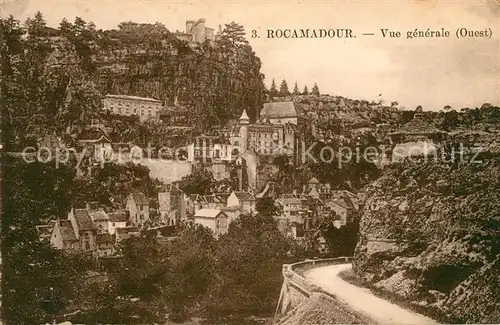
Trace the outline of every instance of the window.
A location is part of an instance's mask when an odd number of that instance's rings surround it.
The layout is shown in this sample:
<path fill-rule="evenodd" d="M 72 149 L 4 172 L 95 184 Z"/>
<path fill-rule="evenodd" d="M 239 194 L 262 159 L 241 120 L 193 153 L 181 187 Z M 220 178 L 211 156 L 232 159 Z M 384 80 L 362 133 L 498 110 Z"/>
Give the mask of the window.
<path fill-rule="evenodd" d="M 115 223 L 113 221 L 112 226 L 115 226 Z"/>

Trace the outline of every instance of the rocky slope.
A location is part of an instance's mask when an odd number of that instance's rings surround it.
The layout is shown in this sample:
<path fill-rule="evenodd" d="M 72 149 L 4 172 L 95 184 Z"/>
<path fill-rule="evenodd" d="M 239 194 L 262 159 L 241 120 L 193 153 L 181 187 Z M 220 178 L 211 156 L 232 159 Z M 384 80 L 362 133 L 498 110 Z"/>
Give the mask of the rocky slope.
<path fill-rule="evenodd" d="M 384 175 L 367 189 L 367 196 L 360 223 L 360 237 L 356 248 L 354 268 L 356 274 L 375 286 L 398 297 L 416 304 L 440 318 L 452 322 L 481 323 L 496 323 L 500 321 L 500 226 L 500 173 L 499 154 L 482 155 L 482 163 L 464 163 L 446 164 L 430 161 L 410 164 L 405 162 L 394 165 L 384 171 Z"/>

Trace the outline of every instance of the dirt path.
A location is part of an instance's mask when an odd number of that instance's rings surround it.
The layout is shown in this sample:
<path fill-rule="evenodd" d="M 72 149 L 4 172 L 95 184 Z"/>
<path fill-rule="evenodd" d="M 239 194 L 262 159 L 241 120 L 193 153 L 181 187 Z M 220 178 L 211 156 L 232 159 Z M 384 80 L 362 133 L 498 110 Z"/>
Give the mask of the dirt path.
<path fill-rule="evenodd" d="M 373 295 L 369 289 L 364 288 L 353 285 L 341 279 L 338 275 L 341 271 L 351 270 L 351 264 L 341 264 L 316 268 L 305 272 L 305 277 L 311 281 L 318 285 L 326 291 L 334 295 L 346 303 L 355 310 L 365 314 L 380 324 L 438 324 L 437 322 L 427 317 L 405 309 L 388 301 Z"/>

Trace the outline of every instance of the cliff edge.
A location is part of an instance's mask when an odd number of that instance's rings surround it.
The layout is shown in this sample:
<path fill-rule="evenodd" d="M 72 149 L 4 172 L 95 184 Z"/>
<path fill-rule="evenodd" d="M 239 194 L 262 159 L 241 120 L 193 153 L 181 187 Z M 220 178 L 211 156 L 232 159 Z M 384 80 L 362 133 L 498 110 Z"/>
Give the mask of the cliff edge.
<path fill-rule="evenodd" d="M 369 187 L 360 222 L 360 237 L 356 248 L 353 269 L 357 275 L 382 290 L 414 304 L 451 322 L 480 323 L 500 323 L 500 204 L 500 162 L 498 154 L 485 154 L 475 159 L 482 162 L 452 163 L 447 164 L 433 161 L 403 162 L 389 166 L 381 177 Z"/>

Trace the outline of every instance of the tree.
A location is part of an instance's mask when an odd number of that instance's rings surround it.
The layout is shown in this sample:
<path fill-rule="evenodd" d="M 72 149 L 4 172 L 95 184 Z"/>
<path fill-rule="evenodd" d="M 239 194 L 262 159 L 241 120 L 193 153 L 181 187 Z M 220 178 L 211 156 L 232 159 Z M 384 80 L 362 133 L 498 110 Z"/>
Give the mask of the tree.
<path fill-rule="evenodd" d="M 290 94 L 287 83 L 285 79 L 283 79 L 281 83 L 279 92 L 279 96 L 281 96 L 281 97 L 290 95 Z"/>
<path fill-rule="evenodd" d="M 299 95 L 300 93 L 297 83 L 298 82 L 295 82 L 293 92 L 294 95 Z"/>
<path fill-rule="evenodd" d="M 33 37 L 42 36 L 46 36 L 46 23 L 41 12 L 39 10 L 35 15 L 34 19 L 28 17 L 25 23 L 29 36 Z"/>
<path fill-rule="evenodd" d="M 315 82 L 312 89 L 312 94 L 316 96 L 319 96 L 320 94 L 319 88 L 317 84 Z"/>
<path fill-rule="evenodd" d="M 209 194 L 210 190 L 213 186 L 214 181 L 212 174 L 204 169 L 200 169 L 202 170 L 197 170 L 193 173 L 182 178 L 181 183 L 181 190 L 188 194 L 197 194 L 202 195 Z"/>
<path fill-rule="evenodd" d="M 270 87 L 269 94 L 272 97 L 276 97 L 278 94 L 278 92 L 276 84 L 274 79 L 273 79 Z"/>
<path fill-rule="evenodd" d="M 257 201 L 256 206 L 256 211 L 260 214 L 266 216 L 274 216 L 278 215 L 279 211 L 279 209 L 277 208 L 273 199 L 269 197 L 265 197 L 267 198 L 262 198 Z"/>
<path fill-rule="evenodd" d="M 308 95 L 309 93 L 307 85 L 305 85 L 303 91 L 302 90 L 302 95 Z"/>
<path fill-rule="evenodd" d="M 290 260 L 288 253 L 293 245 L 278 230 L 276 221 L 271 216 L 259 215 L 242 215 L 229 225 L 229 232 L 218 240 L 216 255 L 216 271 L 207 296 L 204 302 L 205 311 L 208 318 L 222 323 L 224 319 L 233 316 L 243 317 L 252 315 L 256 316 L 272 314 L 276 305 L 282 280 L 281 265 Z"/>
<path fill-rule="evenodd" d="M 186 318 L 186 310 L 194 304 L 202 299 L 202 297 L 207 291 L 214 277 L 215 267 L 215 262 L 214 255 L 216 248 L 216 242 L 211 231 L 207 228 L 198 225 L 187 227 L 173 243 L 170 255 L 170 262 L 171 268 L 169 274 L 171 279 L 177 279 L 174 281 L 169 281 L 165 289 L 165 297 L 171 310 L 171 319 L 174 321 L 184 321 Z"/>

